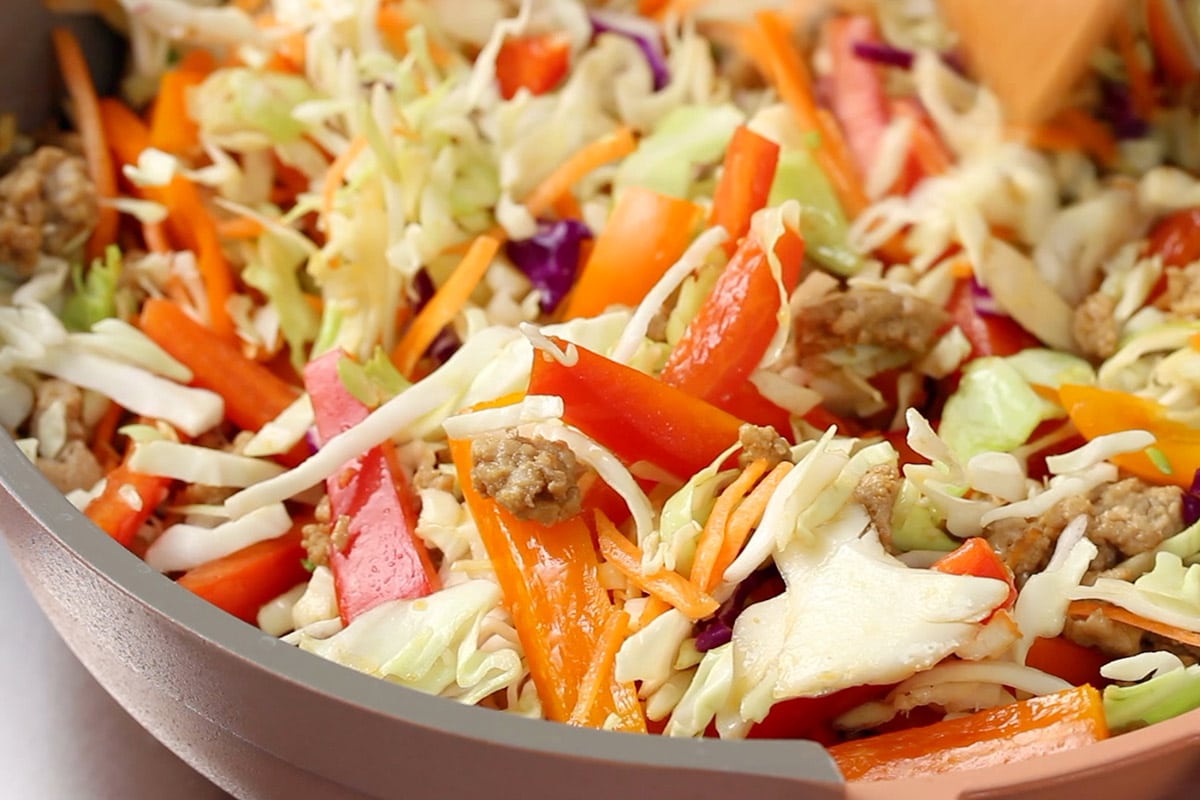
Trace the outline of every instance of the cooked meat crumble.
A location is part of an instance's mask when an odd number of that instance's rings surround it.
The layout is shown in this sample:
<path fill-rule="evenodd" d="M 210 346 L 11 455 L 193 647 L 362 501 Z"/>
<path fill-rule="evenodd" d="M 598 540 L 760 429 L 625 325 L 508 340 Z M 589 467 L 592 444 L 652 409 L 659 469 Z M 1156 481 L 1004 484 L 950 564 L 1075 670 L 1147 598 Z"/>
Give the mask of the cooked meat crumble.
<path fill-rule="evenodd" d="M 950 324 L 950 317 L 943 309 L 921 298 L 873 288 L 851 288 L 827 296 L 819 302 L 805 307 L 796 319 L 796 353 L 802 358 L 820 355 L 845 347 L 860 345 L 871 345 L 901 350 L 913 355 L 925 354 L 936 342 L 937 336 Z"/>
<path fill-rule="evenodd" d="M 870 467 L 860 480 L 854 491 L 854 500 L 863 505 L 879 535 L 880 540 L 890 551 L 892 540 L 892 517 L 896 500 L 903 482 L 898 468 L 892 464 L 881 464 Z"/>
<path fill-rule="evenodd" d="M 581 512 L 582 496 L 578 483 L 583 471 L 574 454 L 566 445 L 541 438 L 527 438 L 510 432 L 493 434 L 476 438 L 472 444 L 472 482 L 477 491 L 494 499 L 519 518 L 550 525 L 570 518 Z"/>
<path fill-rule="evenodd" d="M 1116 352 L 1119 338 L 1119 328 L 1114 316 L 1117 300 L 1110 295 L 1100 292 L 1088 295 L 1074 311 L 1072 323 L 1073 336 L 1082 353 L 1090 357 L 1101 360 L 1108 358 Z"/>
<path fill-rule="evenodd" d="M 760 459 L 767 460 L 769 470 L 781 462 L 791 460 L 791 446 L 772 426 L 757 426 L 747 423 L 739 427 L 739 438 L 743 448 L 739 461 L 743 466 Z"/>
<path fill-rule="evenodd" d="M 45 146 L 23 159 L 0 180 L 0 263 L 15 267 L 23 274 L 29 274 L 42 254 L 64 256 L 71 246 L 80 242 L 95 224 L 98 208 L 97 195 L 82 158 L 57 147 Z"/>

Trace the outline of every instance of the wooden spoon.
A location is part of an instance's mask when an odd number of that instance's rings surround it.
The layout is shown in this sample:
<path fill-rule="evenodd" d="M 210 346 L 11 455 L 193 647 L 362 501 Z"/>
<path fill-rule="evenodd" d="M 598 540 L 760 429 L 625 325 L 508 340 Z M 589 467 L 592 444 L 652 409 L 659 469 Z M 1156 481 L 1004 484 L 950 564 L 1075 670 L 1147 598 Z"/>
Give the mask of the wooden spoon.
<path fill-rule="evenodd" d="M 980 79 L 998 96 L 1010 122 L 1033 126 L 1053 115 L 1072 86 L 1084 73 L 1091 55 L 1110 33 L 1120 14 L 1128 8 L 1126 0 L 939 0 L 947 24 L 958 33 L 968 61 Z"/>

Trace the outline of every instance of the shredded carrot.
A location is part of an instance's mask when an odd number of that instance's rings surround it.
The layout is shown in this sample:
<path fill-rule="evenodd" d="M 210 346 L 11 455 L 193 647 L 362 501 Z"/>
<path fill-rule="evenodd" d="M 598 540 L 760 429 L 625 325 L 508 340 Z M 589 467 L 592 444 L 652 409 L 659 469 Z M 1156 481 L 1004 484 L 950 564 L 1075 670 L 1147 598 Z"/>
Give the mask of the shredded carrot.
<path fill-rule="evenodd" d="M 489 236 L 479 236 L 475 240 L 448 280 L 442 285 L 414 320 L 392 352 L 392 361 L 403 375 L 411 376 L 420 358 L 445 325 L 449 324 L 461 309 L 484 275 L 500 246 L 500 240 Z"/>
<path fill-rule="evenodd" d="M 147 248 L 150 252 L 161 254 L 171 252 L 172 248 L 168 239 L 165 226 L 162 222 L 155 222 L 151 223 L 143 223 L 142 228 L 144 241 Z"/>
<path fill-rule="evenodd" d="M 352 140 L 345 150 L 336 157 L 326 173 L 322 190 L 322 205 L 321 210 L 322 216 L 327 217 L 332 214 L 336 193 L 345 180 L 349 168 L 368 145 L 367 139 L 363 136 L 358 136 Z"/>
<path fill-rule="evenodd" d="M 667 602 L 656 596 L 650 595 L 647 599 L 642 611 L 635 623 L 631 626 L 631 630 L 635 632 L 640 629 L 644 628 L 654 620 L 671 608 Z"/>
<path fill-rule="evenodd" d="M 1119 157 L 1118 143 L 1112 133 L 1100 122 L 1076 107 L 1061 112 L 1045 124 L 1032 128 L 1013 127 L 1012 133 L 1014 137 L 1034 147 L 1060 152 L 1075 151 L 1085 152 L 1106 167 L 1114 167 Z"/>
<path fill-rule="evenodd" d="M 640 589 L 663 600 L 683 613 L 690 619 L 697 620 L 709 616 L 717 610 L 719 603 L 675 571 L 662 567 L 649 574 L 642 570 L 642 554 L 638 547 L 628 540 L 602 511 L 597 510 L 595 517 L 601 554 L 628 579 Z"/>
<path fill-rule="evenodd" d="M 629 155 L 636 147 L 636 140 L 630 127 L 623 126 L 582 147 L 559 166 L 536 187 L 523 201 L 531 216 L 538 217 L 553 206 L 556 200 L 568 193 L 573 185 L 586 175 L 602 165 Z"/>
<path fill-rule="evenodd" d="M 974 274 L 973 267 L 970 261 L 965 257 L 961 257 L 954 260 L 950 267 L 951 276 L 960 280 L 964 280 L 972 278 Z"/>
<path fill-rule="evenodd" d="M 953 156 L 931 125 L 927 115 L 915 101 L 911 102 L 897 101 L 892 105 L 896 114 L 909 118 L 913 121 L 911 144 L 912 153 L 921 169 L 926 175 L 933 176 L 944 174 L 950 169 L 953 163 Z"/>
<path fill-rule="evenodd" d="M 106 247 L 115 241 L 119 224 L 118 210 L 102 201 L 117 197 L 117 182 L 116 173 L 106 139 L 99 109 L 99 102 L 92 76 L 78 39 L 69 29 L 55 28 L 51 33 L 61 73 L 74 108 L 76 126 L 81 135 L 87 167 L 101 202 L 98 209 L 96 224 L 88 241 L 87 254 L 89 259 L 102 257 Z"/>
<path fill-rule="evenodd" d="M 824 173 L 828 176 L 848 216 L 855 217 L 868 205 L 867 197 L 839 130 L 828 112 L 818 107 L 807 68 L 791 43 L 786 21 L 778 12 L 760 11 L 755 16 L 757 27 L 748 30 L 749 53 L 791 109 L 801 130 L 820 133 L 822 141 L 814 154 Z"/>
<path fill-rule="evenodd" d="M 577 200 L 573 194 L 568 191 L 555 200 L 551 205 L 556 215 L 561 219 L 582 219 L 582 210 Z"/>
<path fill-rule="evenodd" d="M 1153 114 L 1156 103 L 1152 75 L 1138 53 L 1136 36 L 1127 14 L 1119 15 L 1114 31 L 1115 45 L 1124 65 L 1129 83 L 1133 108 L 1139 117 L 1148 120 Z"/>
<path fill-rule="evenodd" d="M 723 490 L 717 499 L 701 533 L 693 560 L 690 578 L 691 582 L 702 591 L 711 591 L 720 578 L 715 568 L 724 547 L 723 543 L 731 516 L 737 506 L 767 470 L 768 462 L 764 459 L 756 459 L 743 470 L 732 483 Z"/>
<path fill-rule="evenodd" d="M 242 216 L 219 222 L 217 227 L 219 235 L 225 239 L 253 239 L 263 235 L 264 229 L 262 223 L 251 217 Z"/>
<path fill-rule="evenodd" d="M 1079 619 L 1086 618 L 1097 612 L 1112 620 L 1192 646 L 1200 646 L 1200 633 L 1150 619 L 1118 606 L 1096 600 L 1074 600 L 1068 606 L 1067 613 L 1069 617 Z"/>
<path fill-rule="evenodd" d="M 604 724 L 604 719 L 597 719 L 597 702 L 602 690 L 612 682 L 616 656 L 629 631 L 629 614 L 623 610 L 616 610 L 608 616 L 598 635 L 594 656 L 581 682 L 574 708 L 567 722 L 572 725 L 601 728 Z"/>
<path fill-rule="evenodd" d="M 759 523 L 772 496 L 793 465 L 788 462 L 780 462 L 766 476 L 738 506 L 729 519 L 710 581 L 714 582 L 719 581 L 724 572 L 736 558 L 753 530 Z"/>

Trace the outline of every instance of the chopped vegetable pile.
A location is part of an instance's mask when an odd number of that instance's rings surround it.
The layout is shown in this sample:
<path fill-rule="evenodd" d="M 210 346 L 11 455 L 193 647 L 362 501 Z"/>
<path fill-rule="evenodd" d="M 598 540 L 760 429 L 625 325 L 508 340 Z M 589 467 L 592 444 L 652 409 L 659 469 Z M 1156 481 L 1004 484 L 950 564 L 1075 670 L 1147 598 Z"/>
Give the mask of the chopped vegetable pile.
<path fill-rule="evenodd" d="M 681 736 L 809 738 L 827 745 L 848 779 L 881 780 L 1002 764 L 1070 749 L 1200 707 L 1200 113 L 1200 22 L 1194 2 L 1143 0 L 1130 8 L 1058 115 L 1036 128 L 1011 126 L 926 0 L 791 5 L 668 0 L 588 4 L 569 0 L 388 0 L 123 0 L 113 17 L 130 40 L 130 65 L 117 92 L 99 97 L 77 41 L 63 29 L 53 37 L 67 97 L 64 130 L 4 138 L 0 170 L 0 420 L 45 475 L 104 532 L 181 587 L 302 649 L 406 687 L 494 710 L 609 730 Z"/>

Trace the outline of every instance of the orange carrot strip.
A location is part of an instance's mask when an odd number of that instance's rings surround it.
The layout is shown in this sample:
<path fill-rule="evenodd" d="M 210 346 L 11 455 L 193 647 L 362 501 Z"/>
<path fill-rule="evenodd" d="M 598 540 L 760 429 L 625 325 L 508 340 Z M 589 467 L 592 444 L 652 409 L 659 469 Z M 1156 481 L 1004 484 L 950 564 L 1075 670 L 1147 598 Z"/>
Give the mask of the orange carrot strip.
<path fill-rule="evenodd" d="M 636 140 L 631 129 L 623 126 L 589 143 L 573 154 L 541 182 L 523 201 L 532 216 L 537 217 L 543 214 L 579 180 L 600 166 L 627 156 L 636 149 Z"/>
<path fill-rule="evenodd" d="M 1097 611 L 1112 620 L 1119 622 L 1193 646 L 1200 646 L 1200 633 L 1157 621 L 1143 616 L 1116 605 L 1096 600 L 1075 600 L 1068 605 L 1067 614 L 1070 618 L 1083 619 Z"/>
<path fill-rule="evenodd" d="M 204 284 L 212 330 L 231 341 L 235 335 L 233 321 L 226 304 L 233 292 L 233 277 L 221 247 L 215 221 L 205 206 L 198 187 L 183 176 L 178 174 L 167 187 L 144 187 L 139 194 L 164 205 L 168 209 L 167 228 L 174 240 L 196 254 L 198 267 Z M 143 150 L 150 146 L 150 133 L 144 122 L 125 105 L 111 98 L 100 100 L 99 111 L 102 125 L 108 142 L 120 164 L 135 164 Z"/>
<path fill-rule="evenodd" d="M 118 211 L 103 201 L 117 197 L 117 180 L 100 115 L 99 102 L 91 73 L 78 40 L 72 32 L 64 28 L 55 28 L 51 33 L 61 73 L 74 108 L 76 126 L 81 135 L 88 171 L 101 201 L 98 211 L 96 224 L 88 241 L 87 254 L 89 259 L 102 257 L 106 247 L 115 241 L 119 223 Z"/>
<path fill-rule="evenodd" d="M 216 335 L 191 317 L 179 306 L 167 300 L 151 299 L 144 304 L 140 320 L 141 330 L 193 372 L 192 384 L 214 391 L 224 399 L 226 416 L 243 430 L 255 431 L 276 417 L 292 403 L 300 392 L 276 376 L 266 367 L 246 357 L 236 345 Z"/>
<path fill-rule="evenodd" d="M 159 254 L 171 252 L 172 249 L 166 234 L 166 228 L 162 222 L 156 222 L 152 223 L 144 223 L 142 227 L 144 243 L 150 252 Z"/>
<path fill-rule="evenodd" d="M 479 236 L 475 240 L 448 280 L 442 285 L 414 320 L 394 349 L 392 355 L 392 361 L 403 375 L 411 376 L 420 358 L 445 325 L 449 324 L 461 309 L 482 278 L 501 245 L 495 237 Z"/>
<path fill-rule="evenodd" d="M 176 68 L 167 72 L 162 76 L 151 117 L 150 145 L 163 151 L 181 155 L 199 147 L 199 127 L 189 112 L 187 97 L 189 91 L 202 83 L 217 65 L 211 53 L 205 50 L 194 50 L 189 52 Z"/>
<path fill-rule="evenodd" d="M 599 633 L 594 656 L 581 682 L 574 708 L 568 720 L 571 725 L 599 728 L 603 727 L 604 719 L 599 717 L 597 704 L 602 688 L 614 681 L 613 672 L 616 655 L 629 632 L 629 614 L 623 610 L 616 610 L 608 616 Z"/>
<path fill-rule="evenodd" d="M 261 222 L 250 217 L 237 217 L 232 219 L 224 220 L 218 223 L 217 229 L 220 236 L 225 239 L 253 239 L 262 235 L 265 229 Z"/>
<path fill-rule="evenodd" d="M 125 547 L 130 547 L 142 526 L 168 494 L 172 479 L 133 471 L 123 463 L 106 476 L 103 491 L 88 503 L 84 512 L 89 519 Z"/>
<path fill-rule="evenodd" d="M 349 168 L 368 145 L 367 139 L 363 136 L 358 136 L 352 140 L 344 151 L 335 158 L 325 175 L 322 191 L 322 201 L 321 212 L 322 216 L 327 217 L 332 214 L 336 193 L 343 183 Z"/>
<path fill-rule="evenodd" d="M 1101 697 L 1094 687 L 1085 685 L 925 726 L 893 732 L 834 745 L 828 749 L 847 781 L 899 780 L 1013 763 L 1076 748 L 1109 737 Z"/>
<path fill-rule="evenodd" d="M 1101 123 L 1077 107 L 1062 111 L 1046 123 L 1031 129 L 1014 127 L 1014 135 L 1034 147 L 1055 151 L 1077 151 L 1082 150 L 1107 167 L 1112 167 L 1119 158 L 1118 144 L 1112 133 Z"/>
<path fill-rule="evenodd" d="M 768 468 L 766 459 L 756 459 L 745 468 L 730 485 L 725 488 L 718 497 L 706 522 L 696 547 L 690 575 L 691 582 L 702 591 L 711 591 L 721 578 L 715 568 L 724 547 L 723 543 L 730 518 L 734 510 Z"/>
<path fill-rule="evenodd" d="M 1143 119 L 1149 119 L 1153 114 L 1156 103 L 1152 75 L 1138 53 L 1136 36 L 1127 14 L 1121 14 L 1118 18 L 1114 31 L 1115 45 L 1124 65 L 1129 83 L 1133 107 L 1138 116 Z"/>
<path fill-rule="evenodd" d="M 259 542 L 228 555 L 194 568 L 179 578 L 177 584 L 244 621 L 255 624 L 260 608 L 271 600 L 306 580 L 309 576 L 303 565 L 306 554 L 299 525 L 277 538 Z"/>
<path fill-rule="evenodd" d="M 697 620 L 708 616 L 715 612 L 719 606 L 718 601 L 672 570 L 661 567 L 650 574 L 642 571 L 642 554 L 638 547 L 628 540 L 601 511 L 597 511 L 595 518 L 601 554 L 635 585 L 647 593 L 658 597 L 679 610 L 690 619 Z"/>
<path fill-rule="evenodd" d="M 853 219 L 868 205 L 867 196 L 839 131 L 828 112 L 818 107 L 812 89 L 811 78 L 805 65 L 791 42 L 786 21 L 778 12 L 759 11 L 755 16 L 757 26 L 751 35 L 754 44 L 751 55 L 791 109 L 801 130 L 820 132 L 823 141 L 814 154 L 820 166 L 831 182 L 847 214 Z"/>
<path fill-rule="evenodd" d="M 709 581 L 714 583 L 719 581 L 728 567 L 737 557 L 754 527 L 759 524 L 771 497 L 793 465 L 787 462 L 782 462 L 769 472 L 766 476 L 738 506 L 729 518 L 719 553 L 713 567 Z"/>

